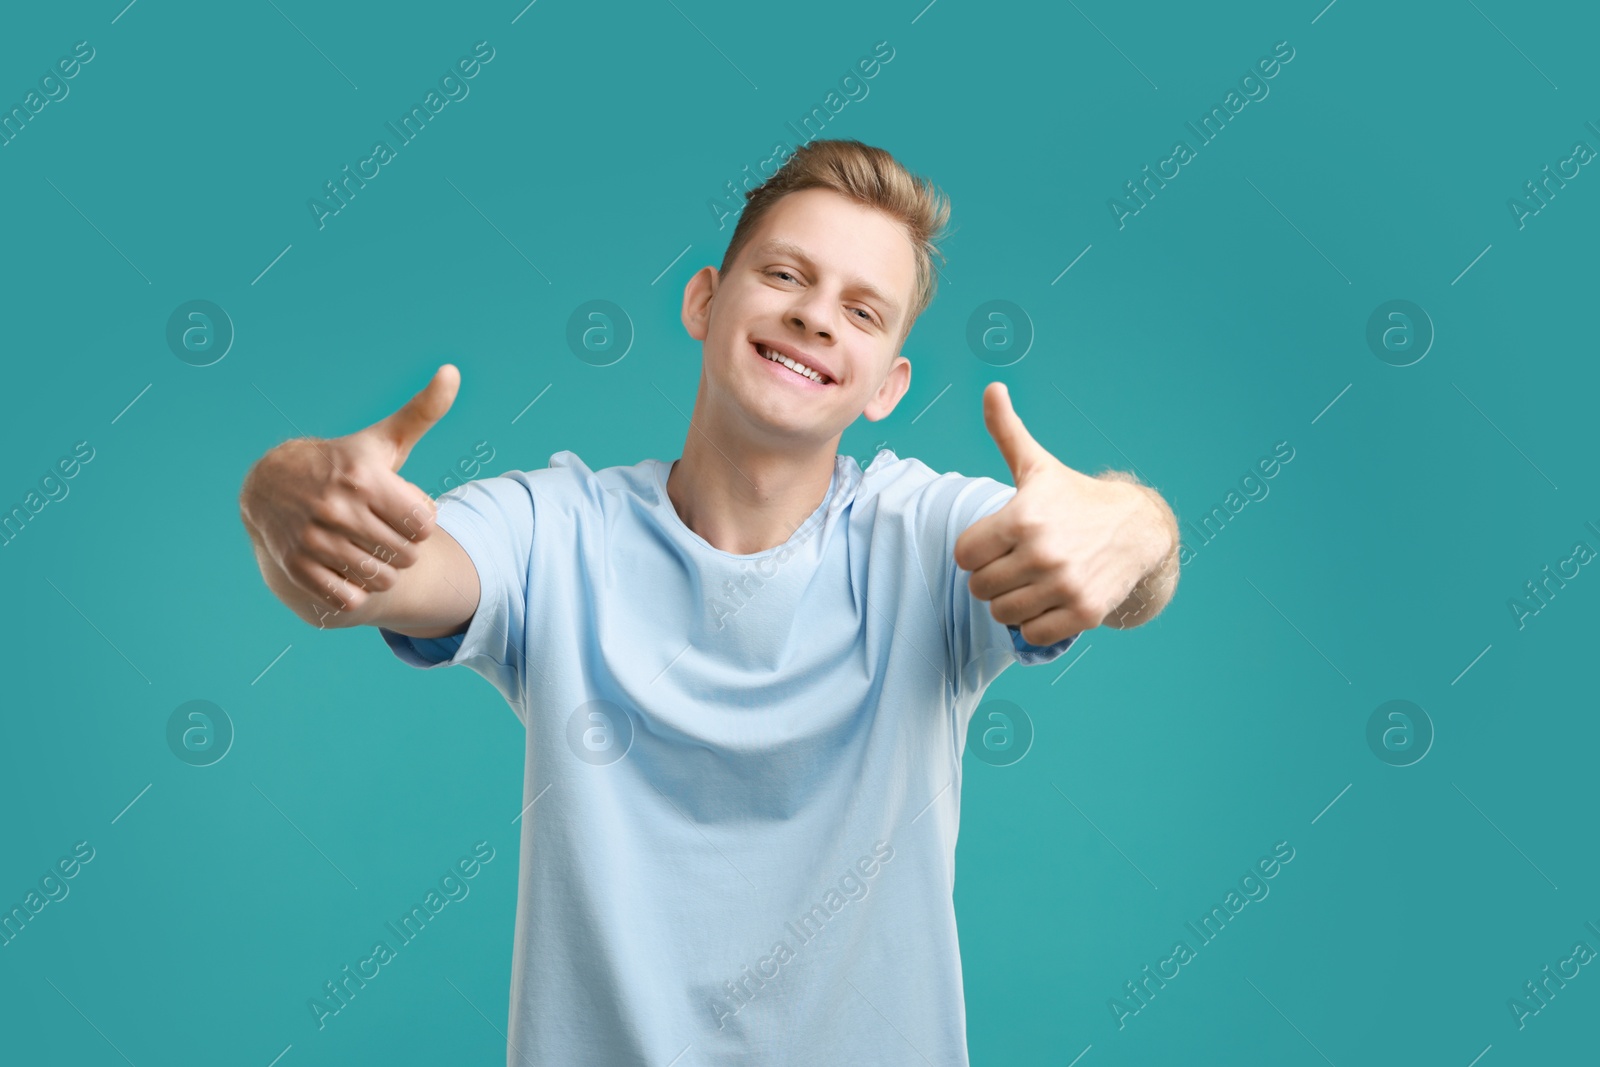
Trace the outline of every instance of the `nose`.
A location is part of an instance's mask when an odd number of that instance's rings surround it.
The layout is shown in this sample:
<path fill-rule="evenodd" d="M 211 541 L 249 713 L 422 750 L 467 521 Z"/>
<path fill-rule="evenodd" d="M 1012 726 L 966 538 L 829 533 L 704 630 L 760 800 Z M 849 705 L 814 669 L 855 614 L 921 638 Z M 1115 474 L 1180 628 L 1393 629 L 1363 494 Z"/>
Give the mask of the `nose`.
<path fill-rule="evenodd" d="M 837 329 L 836 318 L 838 312 L 837 301 L 816 286 L 810 286 L 797 296 L 796 301 L 787 318 L 788 324 L 797 328 L 804 334 L 814 333 L 817 337 L 831 342 L 835 338 Z"/>

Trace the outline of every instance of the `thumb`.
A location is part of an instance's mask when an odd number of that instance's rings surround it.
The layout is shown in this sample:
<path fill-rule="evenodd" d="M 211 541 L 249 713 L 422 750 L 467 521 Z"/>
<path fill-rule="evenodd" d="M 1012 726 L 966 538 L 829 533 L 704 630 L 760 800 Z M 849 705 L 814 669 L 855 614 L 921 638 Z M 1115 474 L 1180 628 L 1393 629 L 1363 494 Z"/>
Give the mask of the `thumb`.
<path fill-rule="evenodd" d="M 394 447 L 393 469 L 398 472 L 405 462 L 411 450 L 426 432 L 448 412 L 457 394 L 460 382 L 459 370 L 450 363 L 440 367 L 426 386 L 392 414 L 369 427 L 364 432 L 377 436 Z"/>
<path fill-rule="evenodd" d="M 1007 386 L 997 382 L 987 387 L 983 395 L 985 424 L 1012 473 L 1014 483 L 1019 488 L 1030 473 L 1041 465 L 1041 460 L 1053 458 L 1030 434 L 1013 408 Z"/>

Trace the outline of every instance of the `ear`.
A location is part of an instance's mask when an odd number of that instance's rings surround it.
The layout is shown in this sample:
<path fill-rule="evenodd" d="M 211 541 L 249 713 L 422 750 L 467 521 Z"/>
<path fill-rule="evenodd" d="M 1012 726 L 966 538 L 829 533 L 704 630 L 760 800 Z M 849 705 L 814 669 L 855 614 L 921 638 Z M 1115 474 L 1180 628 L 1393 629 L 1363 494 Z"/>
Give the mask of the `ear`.
<path fill-rule="evenodd" d="M 909 358 L 897 354 L 893 358 L 889 372 L 869 403 L 863 411 L 863 416 L 874 423 L 890 415 L 909 388 L 911 377 L 911 366 Z"/>
<path fill-rule="evenodd" d="M 708 334 L 712 299 L 719 275 L 716 267 L 706 266 L 692 276 L 685 286 L 681 317 L 686 330 L 693 339 L 704 342 Z"/>

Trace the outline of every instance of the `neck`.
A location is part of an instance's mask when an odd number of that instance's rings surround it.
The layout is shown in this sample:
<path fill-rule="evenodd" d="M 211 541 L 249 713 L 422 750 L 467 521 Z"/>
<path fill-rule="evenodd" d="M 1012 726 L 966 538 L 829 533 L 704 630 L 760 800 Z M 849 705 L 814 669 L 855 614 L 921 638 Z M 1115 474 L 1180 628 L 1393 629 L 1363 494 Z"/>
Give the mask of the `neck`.
<path fill-rule="evenodd" d="M 756 554 L 784 544 L 823 502 L 835 471 L 838 437 L 823 443 L 755 442 L 710 416 L 703 392 L 695 408 L 681 458 L 673 464 L 667 482 L 669 500 L 684 524 L 716 549 L 738 555 Z"/>

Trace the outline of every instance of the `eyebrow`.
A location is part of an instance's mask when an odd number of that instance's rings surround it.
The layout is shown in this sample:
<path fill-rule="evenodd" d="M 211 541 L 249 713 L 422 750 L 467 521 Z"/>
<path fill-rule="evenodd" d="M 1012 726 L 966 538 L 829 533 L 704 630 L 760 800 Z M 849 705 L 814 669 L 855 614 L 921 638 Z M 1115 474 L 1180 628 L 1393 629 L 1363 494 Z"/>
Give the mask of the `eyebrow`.
<path fill-rule="evenodd" d="M 761 243 L 754 251 L 757 255 L 766 254 L 776 254 L 790 256 L 808 267 L 814 267 L 815 263 L 804 249 L 790 241 L 774 238 Z M 891 321 L 886 325 L 892 325 L 898 321 L 901 311 L 900 305 L 878 287 L 862 279 L 856 279 L 851 282 L 851 287 L 872 297 L 885 306 Z"/>

